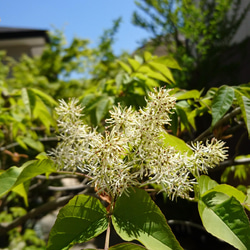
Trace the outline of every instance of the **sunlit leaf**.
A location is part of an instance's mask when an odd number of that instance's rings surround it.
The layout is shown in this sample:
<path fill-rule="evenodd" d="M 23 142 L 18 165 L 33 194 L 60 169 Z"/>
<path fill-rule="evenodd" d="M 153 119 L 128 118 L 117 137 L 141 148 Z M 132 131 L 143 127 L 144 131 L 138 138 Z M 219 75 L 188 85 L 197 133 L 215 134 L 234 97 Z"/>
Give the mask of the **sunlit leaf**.
<path fill-rule="evenodd" d="M 63 249 L 69 249 L 73 244 L 85 242 L 95 237 L 100 234 L 107 229 L 108 224 L 107 213 L 105 208 L 97 198 L 90 196 L 82 195 L 78 195 L 69 201 L 69 203 L 60 210 L 55 223 L 51 230 L 50 234 L 47 248 L 48 250 Z"/>
<path fill-rule="evenodd" d="M 57 106 L 58 105 L 56 101 L 49 95 L 45 93 L 45 92 L 38 89 L 32 88 L 30 88 L 29 91 L 33 92 L 35 94 L 40 97 L 40 98 L 44 103 L 48 105 L 48 104 L 53 106 Z"/>
<path fill-rule="evenodd" d="M 211 179 L 207 176 L 201 176 L 198 181 L 200 190 L 200 196 L 198 204 L 199 213 L 202 220 L 204 226 L 208 232 L 232 245 L 238 249 L 247 250 L 250 243 L 250 225 L 248 219 L 240 202 L 246 200 L 246 196 L 240 191 L 228 185 L 220 185 Z"/>
<path fill-rule="evenodd" d="M 0 196 L 2 196 L 6 194 L 12 188 L 16 181 L 18 177 L 22 170 L 22 168 L 19 168 L 14 166 L 5 171 L 0 174 L 0 184 L 1 182 L 0 189 Z"/>
<path fill-rule="evenodd" d="M 140 66 L 140 64 L 137 60 L 130 58 L 128 58 L 128 61 L 129 63 L 132 67 L 135 72 Z"/>
<path fill-rule="evenodd" d="M 163 64 L 158 63 L 153 61 L 150 61 L 149 64 L 153 69 L 158 71 L 162 74 L 173 83 L 175 82 L 172 74 L 170 70 Z"/>
<path fill-rule="evenodd" d="M 186 154 L 191 155 L 193 152 L 187 145 L 183 140 L 177 137 L 165 132 L 164 131 L 161 135 L 166 146 L 171 146 L 175 148 L 178 151 L 182 153 L 188 153 Z"/>
<path fill-rule="evenodd" d="M 156 205 L 145 191 L 135 188 L 133 189 L 129 189 L 129 194 L 123 194 L 117 199 L 112 217 L 112 221 L 115 229 L 119 236 L 126 241 L 137 240 L 141 242 L 147 249 L 152 249 L 163 250 L 171 249 L 175 250 L 182 249 L 168 225 L 166 220 L 164 216 Z"/>
<path fill-rule="evenodd" d="M 33 138 L 27 137 L 23 137 L 22 140 L 25 144 L 34 149 L 38 151 L 39 152 L 43 152 L 44 150 L 44 146 L 40 141 L 32 139 Z"/>
<path fill-rule="evenodd" d="M 248 250 L 250 245 L 250 226 L 249 221 L 247 217 L 241 204 L 233 196 L 229 197 L 223 193 L 213 191 L 203 196 L 202 196 L 198 203 L 198 207 L 200 216 L 203 224 L 206 230 L 213 235 L 223 240 L 232 245 L 238 249 L 243 250 Z"/>
<path fill-rule="evenodd" d="M 191 90 L 189 91 L 181 91 L 176 93 L 175 96 L 177 99 L 178 100 L 192 99 L 198 99 L 200 96 L 200 91 L 196 90 Z"/>
<path fill-rule="evenodd" d="M 162 57 L 155 58 L 154 61 L 160 63 L 165 64 L 167 67 L 176 69 L 181 70 L 181 68 L 175 59 L 172 58 L 168 56 L 160 56 Z"/>
<path fill-rule="evenodd" d="M 118 244 L 113 246 L 108 249 L 110 250 L 145 250 L 146 248 L 142 246 L 132 243 L 120 243 L 122 244 Z"/>
<path fill-rule="evenodd" d="M 215 96 L 212 103 L 212 127 L 223 117 L 230 108 L 233 102 L 234 94 L 234 89 L 228 86 L 223 86 L 221 87 L 220 87 L 215 95 Z"/>
<path fill-rule="evenodd" d="M 144 58 L 145 62 L 146 62 L 152 59 L 152 55 L 149 51 L 145 51 L 144 54 Z"/>
<path fill-rule="evenodd" d="M 16 193 L 20 196 L 23 197 L 25 205 L 26 205 L 27 208 L 28 206 L 28 191 L 30 182 L 28 181 L 24 183 L 21 183 L 13 188 L 12 191 Z"/>
<path fill-rule="evenodd" d="M 131 74 L 132 70 L 131 69 L 128 65 L 123 62 L 119 60 L 117 61 L 120 65 L 127 73 Z"/>

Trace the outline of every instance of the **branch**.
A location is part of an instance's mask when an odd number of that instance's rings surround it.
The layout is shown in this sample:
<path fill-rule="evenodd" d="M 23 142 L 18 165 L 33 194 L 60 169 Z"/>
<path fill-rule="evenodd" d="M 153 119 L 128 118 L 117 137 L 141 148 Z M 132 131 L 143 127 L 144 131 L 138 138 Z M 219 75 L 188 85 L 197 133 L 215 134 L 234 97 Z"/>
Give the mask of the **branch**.
<path fill-rule="evenodd" d="M 14 142 L 12 143 L 7 145 L 3 147 L 0 147 L 0 152 L 1 152 L 8 149 L 18 146 L 19 146 L 19 143 L 18 142 Z M 46 137 L 38 139 L 40 142 L 44 142 L 55 141 L 59 141 L 58 137 Z"/>
<path fill-rule="evenodd" d="M 230 113 L 229 113 L 226 115 L 215 124 L 213 128 L 214 128 L 218 127 L 227 122 L 232 118 L 237 115 L 241 113 L 241 109 L 242 108 L 238 107 L 236 108 Z M 209 128 L 199 135 L 195 140 L 196 141 L 201 141 L 208 136 L 211 132 L 211 127 L 209 127 Z"/>
<path fill-rule="evenodd" d="M 72 191 L 80 189 L 83 189 L 89 187 L 89 185 L 84 185 L 80 184 L 82 185 L 77 185 L 70 187 L 60 187 L 52 186 L 48 186 L 48 190 L 55 191 Z"/>
<path fill-rule="evenodd" d="M 169 225 L 173 225 L 178 224 L 192 227 L 196 228 L 205 232 L 206 232 L 206 231 L 203 226 L 200 225 L 196 223 L 190 221 L 174 220 L 169 220 L 168 223 Z"/>
<path fill-rule="evenodd" d="M 218 167 L 219 168 L 215 168 L 214 170 L 220 168 L 221 170 L 221 168 L 225 168 L 231 166 L 242 165 L 246 165 L 250 164 L 250 158 L 236 159 L 232 159 L 234 158 L 227 160 L 226 160 L 220 163 Z"/>
<path fill-rule="evenodd" d="M 34 208 L 28 212 L 28 213 L 23 216 L 16 219 L 10 223 L 0 223 L 0 235 L 2 235 L 6 234 L 9 230 L 13 229 L 18 226 L 26 222 L 28 219 L 33 218 L 39 215 L 50 212 L 50 211 L 54 210 L 59 207 L 64 206 L 72 197 L 73 199 L 73 195 L 68 195 L 70 196 L 64 196 L 52 201 L 50 201 L 41 206 L 37 208 Z"/>

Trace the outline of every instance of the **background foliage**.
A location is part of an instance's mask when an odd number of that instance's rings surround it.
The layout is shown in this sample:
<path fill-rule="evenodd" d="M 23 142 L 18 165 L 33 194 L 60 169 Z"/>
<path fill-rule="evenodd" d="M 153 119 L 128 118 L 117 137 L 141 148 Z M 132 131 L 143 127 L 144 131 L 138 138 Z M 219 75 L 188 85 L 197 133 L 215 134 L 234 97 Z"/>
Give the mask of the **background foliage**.
<path fill-rule="evenodd" d="M 202 224 L 208 232 L 239 249 L 247 249 L 249 224 L 246 212 L 249 216 L 249 192 L 250 154 L 249 150 L 250 114 L 250 83 L 229 86 L 222 82 L 219 86 L 209 87 L 206 76 L 216 77 L 216 72 L 207 61 L 216 59 L 228 46 L 246 12 L 240 18 L 237 14 L 237 7 L 241 1 L 201 1 L 197 7 L 192 1 L 171 1 L 138 1 L 138 7 L 151 15 L 149 21 L 135 12 L 134 23 L 152 32 L 153 38 L 143 51 L 139 51 L 132 56 L 125 53 L 119 56 L 113 54 L 112 45 L 121 20 L 115 20 L 111 29 L 105 31 L 97 48 L 90 48 L 88 41 L 76 38 L 67 46 L 61 31 L 56 31 L 50 35 L 50 42 L 40 57 L 32 58 L 25 55 L 18 62 L 6 56 L 5 52 L 0 53 L 0 104 L 1 108 L 0 115 L 0 197 L 0 247 L 10 249 L 45 249 L 45 242 L 38 226 L 40 218 L 70 201 L 60 212 L 58 220 L 51 232 L 49 247 L 54 250 L 53 245 L 60 242 L 66 246 L 74 242 L 86 241 L 106 230 L 106 208 L 95 196 L 91 198 L 87 194 L 94 195 L 94 190 L 86 184 L 86 178 L 78 173 L 56 172 L 53 164 L 44 154 L 57 144 L 57 131 L 55 109 L 58 99 L 62 98 L 77 97 L 85 108 L 85 121 L 95 127 L 100 131 L 104 131 L 104 121 L 113 105 L 131 106 L 136 109 L 140 106 L 144 106 L 147 93 L 155 87 L 165 86 L 172 89 L 172 93 L 177 99 L 176 108 L 172 116 L 172 126 L 165 126 L 168 133 L 167 143 L 183 150 L 190 141 L 204 141 L 213 137 L 225 140 L 229 148 L 229 158 L 208 174 L 211 178 L 201 176 L 198 189 L 194 196 L 198 207 L 195 202 L 179 200 L 173 202 L 154 192 L 150 192 L 151 199 L 144 190 L 136 190 L 133 197 L 122 196 L 117 202 L 112 218 L 115 230 L 123 240 L 138 240 L 148 248 L 152 248 L 151 243 L 156 244 L 158 249 L 167 245 L 176 250 L 179 243 L 175 240 L 163 215 L 153 201 L 161 208 L 182 247 L 191 246 L 198 248 L 199 239 L 196 233 L 194 242 L 185 243 L 185 236 L 188 230 L 180 234 L 178 225 L 189 226 L 193 232 L 199 227 L 199 237 L 205 234 L 208 241 L 218 244 L 222 243 L 204 233 Z M 94 222 L 96 226 L 81 237 L 68 240 L 57 239 L 58 230 L 64 228 L 60 223 L 68 225 L 62 218 L 68 218 L 77 196 L 79 203 L 90 202 L 94 208 L 89 213 L 101 212 Z M 143 223 L 140 218 L 136 218 L 130 205 L 143 209 L 138 202 L 143 197 L 147 206 L 152 207 L 155 214 L 148 214 L 147 218 L 151 223 L 157 217 L 161 222 L 163 235 L 156 235 L 147 228 L 141 231 L 131 229 Z M 164 44 L 169 55 L 157 56 L 153 53 L 155 45 Z M 144 249 L 141 245 L 127 244 L 112 246 L 110 249 Z M 66 177 L 76 180 L 77 185 L 72 187 L 64 186 L 63 181 Z M 76 212 L 76 224 L 89 218 L 88 214 L 78 218 L 80 212 Z M 126 216 L 134 218 L 130 226 L 123 225 L 126 220 Z M 228 19 L 227 12 L 233 6 L 233 18 Z M 161 243 L 161 239 L 169 237 L 173 240 Z M 237 224 L 239 217 L 243 221 L 241 225 Z M 186 211 L 180 211 L 183 203 Z M 129 214 L 123 214 L 123 206 Z M 215 223 L 218 231 L 209 223 Z M 146 234 L 152 237 L 148 241 Z M 191 209 L 193 217 L 189 218 Z M 233 219 L 230 222 L 226 215 Z M 237 232 L 237 227 L 243 230 Z"/>

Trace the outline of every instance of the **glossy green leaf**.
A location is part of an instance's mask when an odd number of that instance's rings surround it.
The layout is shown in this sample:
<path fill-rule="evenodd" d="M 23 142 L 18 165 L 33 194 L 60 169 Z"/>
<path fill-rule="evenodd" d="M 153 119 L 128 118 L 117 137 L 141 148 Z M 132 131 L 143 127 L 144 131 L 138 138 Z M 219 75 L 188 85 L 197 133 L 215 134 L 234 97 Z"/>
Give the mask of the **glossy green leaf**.
<path fill-rule="evenodd" d="M 177 137 L 167 133 L 168 132 L 162 132 L 161 135 L 166 146 L 171 146 L 175 148 L 178 151 L 182 153 L 188 153 L 186 154 L 191 155 L 193 152 L 189 146 L 181 139 Z"/>
<path fill-rule="evenodd" d="M 68 249 L 74 244 L 78 243 L 85 242 L 95 237 L 100 234 L 107 229 L 108 224 L 107 213 L 105 208 L 97 198 L 90 196 L 82 195 L 78 195 L 69 201 L 69 203 L 60 210 L 55 223 L 51 230 L 48 243 L 47 250 L 64 249 Z"/>
<path fill-rule="evenodd" d="M 118 244 L 113 246 L 108 249 L 110 250 L 145 250 L 146 248 L 142 246 L 132 243 L 120 243 L 122 244 Z"/>
<path fill-rule="evenodd" d="M 246 195 L 241 191 L 237 189 L 232 186 L 225 184 L 221 184 L 216 186 L 211 190 L 223 193 L 229 196 L 229 197 L 233 196 L 236 199 L 241 203 L 245 203 L 244 202 L 246 199 Z"/>
<path fill-rule="evenodd" d="M 0 189 L 0 197 L 6 194 L 12 187 L 15 183 L 18 177 L 22 170 L 22 168 L 19 168 L 14 166 L 5 171 L 0 174 L 0 184 L 1 182 Z"/>
<path fill-rule="evenodd" d="M 212 103 L 212 127 L 223 117 L 230 108 L 233 102 L 234 96 L 234 89 L 231 87 L 227 86 L 223 86 L 221 87 L 220 87 L 215 95 L 215 96 Z"/>
<path fill-rule="evenodd" d="M 141 242 L 146 248 L 151 249 L 163 250 L 172 249 L 177 250 L 182 249 L 168 225 L 166 220 L 164 216 L 145 190 L 135 188 L 128 190 L 129 194 L 123 194 L 117 199 L 113 213 L 112 217 L 112 221 L 115 229 L 119 236 L 126 241 L 137 240 Z"/>
<path fill-rule="evenodd" d="M 201 196 L 206 193 L 206 192 L 210 190 L 218 185 L 220 185 L 215 181 L 211 179 L 211 178 L 206 175 L 201 175 L 198 180 L 200 196 Z"/>
<path fill-rule="evenodd" d="M 219 184 L 213 180 L 209 177 L 204 175 L 200 176 L 200 177 L 198 181 L 200 190 L 200 196 L 202 196 L 207 194 L 210 192 L 214 192 L 214 191 L 222 193 L 228 196 L 229 197 L 233 197 L 238 200 L 241 204 L 245 206 L 245 208 L 249 210 L 249 208 L 246 203 L 247 197 L 243 192 L 237 189 L 232 186 L 225 184 Z"/>
<path fill-rule="evenodd" d="M 245 122 L 248 131 L 248 135 L 250 138 L 250 99 L 245 96 L 241 95 L 238 93 L 236 93 L 236 97 L 242 112 L 243 118 Z"/>
<path fill-rule="evenodd" d="M 250 245 L 250 226 L 249 221 L 247 217 L 241 204 L 233 197 L 229 197 L 223 193 L 214 191 L 208 193 L 201 197 L 198 203 L 198 208 L 201 219 L 204 226 L 207 231 L 213 235 L 219 238 L 232 245 L 238 249 L 243 250 L 247 250 Z"/>

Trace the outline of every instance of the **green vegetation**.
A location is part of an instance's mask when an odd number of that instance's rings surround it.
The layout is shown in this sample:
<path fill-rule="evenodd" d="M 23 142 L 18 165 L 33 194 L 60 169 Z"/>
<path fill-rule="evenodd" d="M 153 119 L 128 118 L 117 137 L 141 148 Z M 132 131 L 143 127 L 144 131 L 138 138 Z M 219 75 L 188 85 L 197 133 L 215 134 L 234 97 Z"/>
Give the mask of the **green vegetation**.
<path fill-rule="evenodd" d="M 250 168 L 250 154 L 248 145 L 250 136 L 250 83 L 229 86 L 222 83 L 219 87 L 208 87 L 205 81 L 199 87 L 196 81 L 191 85 L 193 71 L 201 69 L 211 57 L 218 54 L 224 46 L 229 46 L 231 39 L 243 17 L 237 19 L 237 15 L 228 23 L 227 10 L 236 1 L 201 1 L 198 7 L 188 1 L 177 1 L 175 6 L 172 1 L 143 1 L 146 7 L 138 3 L 142 9 L 155 11 L 151 16 L 153 23 L 148 23 L 135 13 L 134 19 L 137 24 L 154 32 L 154 41 L 170 44 L 169 55 L 155 56 L 151 46 L 133 56 L 125 53 L 119 56 L 113 54 L 112 45 L 120 24 L 120 19 L 115 20 L 112 28 L 104 32 L 97 48 L 90 48 L 87 40 L 75 39 L 67 46 L 61 32 L 57 31 L 51 34 L 51 42 L 40 57 L 34 58 L 23 56 L 18 62 L 6 56 L 4 51 L 0 55 L 0 193 L 0 247 L 4 249 L 46 249 L 68 249 L 74 244 L 88 241 L 106 231 L 106 239 L 102 249 L 181 249 L 187 246 L 171 230 L 165 216 L 171 221 L 185 225 L 188 220 L 198 227 L 203 227 L 212 235 L 239 249 L 247 249 L 250 244 L 250 226 L 248 216 L 250 209 L 250 188 L 249 184 Z M 60 169 L 49 152 L 63 144 L 63 136 L 68 137 L 74 125 L 81 124 L 86 130 L 85 137 L 77 138 L 77 131 L 67 145 L 72 144 L 68 154 L 63 155 L 68 162 L 75 159 L 70 153 L 80 148 L 91 131 L 93 138 L 100 138 L 101 144 L 89 144 L 84 152 L 97 152 L 93 156 L 97 168 L 107 170 L 109 179 L 116 167 L 97 160 L 98 153 L 103 152 L 103 145 L 112 128 L 106 126 L 105 120 L 111 121 L 110 116 L 114 110 L 121 110 L 118 121 L 127 113 L 129 118 L 123 121 L 115 132 L 116 137 L 125 130 L 125 136 L 110 142 L 107 152 L 120 148 L 113 141 L 123 143 L 126 138 L 132 139 L 123 147 L 124 151 L 115 150 L 113 156 L 102 159 L 115 158 L 119 164 L 125 162 L 132 165 L 116 175 L 125 173 L 137 178 L 116 189 L 125 191 L 113 194 L 108 185 L 95 185 L 98 181 L 94 172 L 80 167 L 94 162 L 87 158 L 74 162 L 73 171 L 64 167 Z M 154 147 L 152 153 L 160 146 L 164 149 L 158 156 L 162 162 L 177 159 L 193 159 L 198 162 L 194 172 L 190 167 L 183 177 L 181 168 L 175 174 L 174 178 L 186 179 L 195 181 L 185 191 L 185 195 L 178 195 L 183 183 L 163 185 L 151 180 L 159 180 L 158 172 L 153 172 L 157 162 L 149 168 L 147 158 L 139 164 L 137 151 L 148 153 L 145 142 Z M 162 114 L 167 122 L 159 128 L 147 125 L 153 139 L 149 142 L 137 126 L 144 124 L 141 114 L 153 115 L 145 109 L 150 99 L 149 93 L 155 91 L 165 89 L 175 101 L 174 108 Z M 75 120 L 62 120 L 62 116 L 58 113 L 59 99 L 65 99 L 69 112 L 77 107 L 69 105 L 75 97 L 83 108 L 82 118 L 66 130 L 57 120 L 71 122 Z M 37 227 L 39 219 L 62 206 L 48 239 L 44 239 Z M 216 153 L 208 157 L 208 153 L 212 152 L 212 145 L 217 145 L 217 154 L 222 149 L 214 142 L 224 140 L 228 148 L 228 159 L 221 162 L 216 157 Z M 195 218 L 183 217 L 177 211 L 171 212 L 172 205 L 177 206 L 185 201 L 186 211 L 195 204 Z M 119 236 L 125 241 L 137 240 L 137 243 L 125 243 L 109 246 L 111 223 Z M 77 185 L 68 187 L 63 184 L 64 178 L 70 178 L 76 181 Z M 134 133 L 129 135 L 127 128 L 132 129 L 141 137 L 139 145 Z M 179 32 L 191 43 L 187 44 L 180 39 Z M 211 15 L 205 15 L 203 10 L 212 10 Z M 158 207 L 158 200 L 164 200 L 164 204 Z M 201 219 L 203 225 L 198 225 L 197 216 Z M 135 175 L 143 168 L 140 177 Z M 157 20 L 159 12 L 163 19 Z M 196 28 L 190 24 L 203 25 Z M 134 165 L 130 162 L 134 154 Z M 160 209 L 164 210 L 164 216 Z"/>

